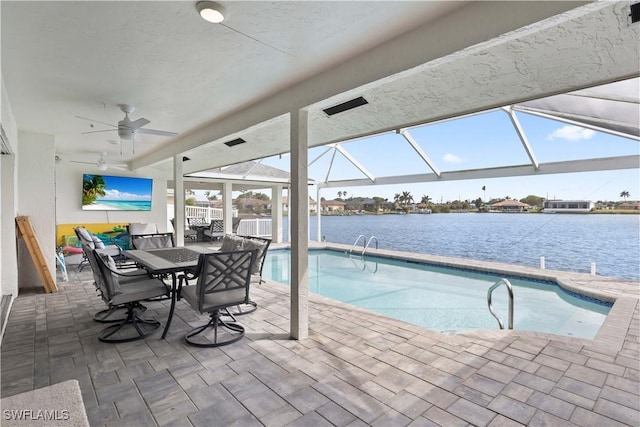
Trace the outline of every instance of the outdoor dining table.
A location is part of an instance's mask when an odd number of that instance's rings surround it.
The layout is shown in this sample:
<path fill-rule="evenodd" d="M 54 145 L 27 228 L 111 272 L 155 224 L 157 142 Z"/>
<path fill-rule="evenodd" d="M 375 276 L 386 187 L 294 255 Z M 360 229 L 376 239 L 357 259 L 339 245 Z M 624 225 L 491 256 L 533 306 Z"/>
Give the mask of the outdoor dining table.
<path fill-rule="evenodd" d="M 210 248 L 193 246 L 188 248 L 184 247 L 178 247 L 143 250 L 127 250 L 123 251 L 124 255 L 154 275 L 169 275 L 171 278 L 171 304 L 169 313 L 162 336 L 162 340 L 166 337 L 171 323 L 175 308 L 177 293 L 177 274 L 196 267 L 201 253 L 212 253 Z"/>

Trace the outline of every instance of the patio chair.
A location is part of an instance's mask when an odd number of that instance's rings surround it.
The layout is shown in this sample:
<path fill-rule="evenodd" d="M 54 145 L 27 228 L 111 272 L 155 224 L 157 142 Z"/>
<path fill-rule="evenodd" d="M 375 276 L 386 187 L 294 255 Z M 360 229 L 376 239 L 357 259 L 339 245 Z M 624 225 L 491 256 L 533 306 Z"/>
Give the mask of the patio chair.
<path fill-rule="evenodd" d="M 154 233 L 152 234 L 131 235 L 131 244 L 133 249 L 142 250 L 158 249 L 175 247 L 174 237 L 172 233 Z M 166 280 L 170 280 L 170 276 L 166 274 L 157 275 L 157 277 L 164 281 Z M 153 300 L 165 299 L 164 297 Z"/>
<path fill-rule="evenodd" d="M 189 239 L 196 240 L 197 238 L 197 231 L 189 228 L 185 228 L 183 234 L 184 237 Z M 173 217 L 170 221 L 173 228 L 175 231 L 175 220 Z"/>
<path fill-rule="evenodd" d="M 111 245 L 106 245 L 96 236 L 83 227 L 76 227 L 74 230 L 79 242 L 86 245 L 92 249 L 96 249 L 99 253 L 112 256 L 117 263 L 122 263 L 127 261 L 127 259 L 122 253 L 122 249 L 118 246 L 113 244 Z M 89 262 L 83 250 L 83 258 L 78 266 L 78 270 L 81 272 L 89 263 Z"/>
<path fill-rule="evenodd" d="M 240 221 L 241 223 L 242 218 L 237 217 L 233 217 L 235 218 L 232 218 L 232 234 L 237 234 L 237 231 L 239 227 Z"/>
<path fill-rule="evenodd" d="M 189 227 L 195 229 L 195 227 L 204 226 L 206 226 L 208 222 L 206 218 L 200 217 L 187 217 L 186 219 Z"/>
<path fill-rule="evenodd" d="M 175 247 L 174 237 L 172 233 L 153 233 L 149 234 L 131 234 L 131 245 L 133 249 L 143 250 Z"/>
<path fill-rule="evenodd" d="M 83 243 L 82 249 L 92 270 L 94 279 L 94 285 L 100 294 L 101 298 L 105 299 L 104 288 L 101 284 L 100 268 L 96 256 L 98 252 L 94 249 Z M 124 306 L 112 305 L 107 309 L 97 312 L 93 317 L 94 321 L 102 323 L 122 322 L 125 318 L 121 312 Z M 140 269 L 127 269 L 125 270 L 118 270 L 120 284 L 122 285 L 139 280 L 142 276 L 151 277 L 146 270 Z M 142 312 L 147 309 L 143 305 L 139 304 L 139 308 Z M 112 317 L 116 312 L 120 315 Z"/>
<path fill-rule="evenodd" d="M 116 343 L 128 342 L 143 339 L 155 332 L 161 326 L 158 321 L 151 319 L 145 319 L 140 308 L 140 301 L 158 297 L 169 294 L 169 289 L 162 281 L 156 278 L 151 278 L 145 274 L 134 280 L 130 275 L 126 285 L 121 284 L 119 278 L 122 274 L 118 272 L 113 258 L 108 255 L 101 255 L 93 250 L 99 271 L 99 283 L 103 299 L 109 308 L 118 307 L 125 307 L 127 312 L 126 317 L 121 321 L 105 328 L 98 335 L 98 339 L 103 342 Z"/>
<path fill-rule="evenodd" d="M 224 235 L 224 220 L 211 220 L 209 229 L 204 231 L 204 235 L 211 240 L 216 240 L 222 238 Z"/>
<path fill-rule="evenodd" d="M 263 282 L 262 275 L 262 271 L 268 248 L 272 240 L 270 239 L 252 236 L 242 236 L 224 235 L 223 242 L 220 251 L 223 252 L 233 250 L 257 250 L 256 260 L 252 267 L 251 276 L 251 284 L 259 284 Z M 257 309 L 257 303 L 250 300 L 246 303 L 237 305 L 232 314 L 237 316 L 251 313 Z"/>
<path fill-rule="evenodd" d="M 249 302 L 249 293 L 251 270 L 256 258 L 257 250 L 247 250 L 243 251 L 221 252 L 200 255 L 196 273 L 197 282 L 195 286 L 182 287 L 183 282 L 190 280 L 184 275 L 180 276 L 178 291 L 191 307 L 200 314 L 209 313 L 210 319 L 208 323 L 192 330 L 185 335 L 185 340 L 188 344 L 199 347 L 216 347 L 230 344 L 239 340 L 244 336 L 244 327 L 238 324 L 227 308 Z M 213 329 L 212 338 L 200 334 L 209 329 Z M 223 314 L 232 318 L 231 322 L 226 321 L 221 318 Z"/>
<path fill-rule="evenodd" d="M 154 234 L 159 232 L 156 223 L 131 223 L 126 226 L 126 230 L 128 235 L 129 241 L 129 247 L 133 248 L 131 240 L 131 236 L 136 235 L 141 235 Z"/>

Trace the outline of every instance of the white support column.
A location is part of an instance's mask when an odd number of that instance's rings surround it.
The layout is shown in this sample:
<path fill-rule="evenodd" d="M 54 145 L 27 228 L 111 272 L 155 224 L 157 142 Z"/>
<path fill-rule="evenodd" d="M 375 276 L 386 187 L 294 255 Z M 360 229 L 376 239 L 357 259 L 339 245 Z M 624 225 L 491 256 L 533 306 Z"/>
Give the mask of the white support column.
<path fill-rule="evenodd" d="M 232 222 L 233 212 L 232 205 L 233 207 L 232 196 L 232 183 L 228 182 L 224 182 L 223 185 L 222 195 L 223 199 L 223 214 L 224 234 L 232 234 Z"/>
<path fill-rule="evenodd" d="M 283 240 L 283 216 L 282 197 L 283 187 L 280 183 L 272 188 L 272 234 L 271 238 L 273 243 L 281 243 Z"/>
<path fill-rule="evenodd" d="M 288 201 L 287 206 L 287 219 L 288 231 L 287 242 L 291 243 L 292 239 L 291 217 L 292 215 L 291 210 L 291 184 L 287 189 L 287 197 Z"/>
<path fill-rule="evenodd" d="M 174 185 L 174 220 L 175 242 L 177 246 L 184 246 L 185 214 L 185 197 L 183 173 L 183 164 L 182 155 L 176 155 L 173 159 Z"/>
<path fill-rule="evenodd" d="M 321 243 L 321 214 L 322 210 L 321 201 L 321 189 L 320 185 L 316 185 L 316 191 L 317 209 L 316 216 L 317 236 L 316 240 Z"/>
<path fill-rule="evenodd" d="M 290 236 L 291 242 L 291 297 L 290 334 L 293 339 L 304 339 L 308 337 L 308 241 L 309 219 L 308 168 L 308 112 L 304 110 L 290 112 L 291 185 L 288 197 L 291 220 Z"/>

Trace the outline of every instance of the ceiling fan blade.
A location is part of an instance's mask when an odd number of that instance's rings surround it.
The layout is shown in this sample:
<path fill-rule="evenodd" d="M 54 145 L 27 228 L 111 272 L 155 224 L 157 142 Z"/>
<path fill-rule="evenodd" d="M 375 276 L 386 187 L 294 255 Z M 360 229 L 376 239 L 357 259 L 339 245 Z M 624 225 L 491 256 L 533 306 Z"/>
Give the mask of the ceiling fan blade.
<path fill-rule="evenodd" d="M 98 123 L 117 128 L 117 126 L 113 124 L 104 122 L 97 120 L 92 119 L 79 116 L 76 115 L 75 117 L 81 119 L 96 123 Z"/>
<path fill-rule="evenodd" d="M 150 123 L 150 121 L 144 118 L 141 118 L 131 122 L 128 124 L 128 128 L 132 130 L 136 130 Z"/>
<path fill-rule="evenodd" d="M 120 164 L 107 164 L 105 165 L 109 168 L 121 170 L 128 170 L 130 169 L 126 166 L 128 165 Z"/>
<path fill-rule="evenodd" d="M 71 160 L 68 162 L 73 163 L 85 164 L 94 165 L 95 167 L 96 163 L 97 162 L 93 162 L 77 161 Z"/>
<path fill-rule="evenodd" d="M 90 134 L 95 133 L 108 132 L 112 132 L 118 130 L 116 129 L 108 129 L 106 130 L 101 130 L 93 131 L 83 132 L 80 134 Z"/>
<path fill-rule="evenodd" d="M 144 129 L 139 129 L 138 128 L 137 133 L 141 134 L 145 134 L 163 136 L 176 136 L 177 134 L 178 133 L 151 129 L 142 128 Z"/>

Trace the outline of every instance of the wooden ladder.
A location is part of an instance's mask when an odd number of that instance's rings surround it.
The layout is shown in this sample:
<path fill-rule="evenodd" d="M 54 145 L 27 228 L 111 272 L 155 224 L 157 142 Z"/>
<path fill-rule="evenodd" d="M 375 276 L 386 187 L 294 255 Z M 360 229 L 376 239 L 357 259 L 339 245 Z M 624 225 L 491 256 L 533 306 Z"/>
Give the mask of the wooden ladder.
<path fill-rule="evenodd" d="M 57 292 L 57 287 L 48 268 L 28 216 L 19 216 L 15 218 L 18 229 L 18 238 L 23 237 L 27 248 L 30 254 L 37 272 L 43 284 L 44 290 L 49 293 Z"/>

